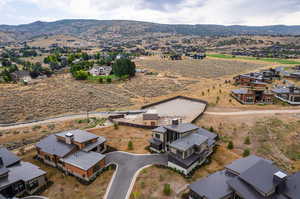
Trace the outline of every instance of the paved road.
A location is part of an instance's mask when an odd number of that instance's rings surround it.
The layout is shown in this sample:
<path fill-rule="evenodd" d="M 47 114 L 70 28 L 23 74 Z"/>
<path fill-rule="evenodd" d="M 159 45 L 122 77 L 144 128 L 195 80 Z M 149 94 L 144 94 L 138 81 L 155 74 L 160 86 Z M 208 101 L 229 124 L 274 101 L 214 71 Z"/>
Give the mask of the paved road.
<path fill-rule="evenodd" d="M 253 115 L 266 114 L 293 114 L 300 113 L 300 110 L 294 110 L 288 109 L 290 110 L 257 110 L 245 111 L 227 112 L 206 112 L 203 114 L 212 115 L 228 116 L 243 115 L 248 115 L 255 114 Z"/>
<path fill-rule="evenodd" d="M 108 187 L 106 195 L 104 199 L 128 199 L 130 195 L 136 178 L 139 170 L 149 165 L 167 165 L 167 155 L 163 154 L 147 155 L 139 155 L 131 154 L 123 152 L 113 152 L 106 155 L 106 161 L 107 165 L 112 164 L 117 164 L 117 169 L 109 187 Z"/>
<path fill-rule="evenodd" d="M 73 120 L 79 119 L 86 118 L 87 114 L 85 113 L 81 113 L 83 114 L 76 114 L 60 116 L 55 117 L 46 119 L 44 119 L 37 121 L 31 121 L 18 123 L 6 124 L 1 124 L 0 122 L 0 130 L 8 130 L 16 128 L 30 127 L 31 126 L 45 124 L 53 122 L 60 122 L 64 121 Z M 136 110 L 132 111 L 123 111 L 103 112 L 91 112 L 89 113 L 89 117 L 107 117 L 113 114 L 131 114 L 140 113 L 144 111 L 142 110 Z"/>

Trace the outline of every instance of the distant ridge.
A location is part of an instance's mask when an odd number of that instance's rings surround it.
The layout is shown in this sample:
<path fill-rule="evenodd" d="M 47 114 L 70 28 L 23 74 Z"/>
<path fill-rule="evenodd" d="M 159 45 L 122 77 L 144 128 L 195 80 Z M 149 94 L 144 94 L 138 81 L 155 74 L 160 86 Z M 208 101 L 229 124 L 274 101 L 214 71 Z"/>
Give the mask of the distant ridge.
<path fill-rule="evenodd" d="M 243 35 L 300 35 L 300 26 L 287 26 L 283 25 L 263 26 L 246 26 L 234 25 L 230 26 L 218 25 L 205 25 L 199 24 L 195 25 L 191 25 L 177 24 L 179 25 L 163 24 L 137 21 L 119 20 L 101 20 L 79 19 L 68 19 L 66 20 L 62 20 L 51 22 L 46 22 L 38 21 L 33 23 L 20 25 L 0 25 L 0 32 L 8 32 L 15 35 L 20 39 L 28 39 L 34 37 L 43 35 L 64 34 L 68 34 L 77 36 L 90 37 L 100 35 L 106 33 L 115 33 L 124 36 L 131 36 L 144 35 L 148 33 L 167 33 L 188 35 L 209 36 L 220 36 Z"/>

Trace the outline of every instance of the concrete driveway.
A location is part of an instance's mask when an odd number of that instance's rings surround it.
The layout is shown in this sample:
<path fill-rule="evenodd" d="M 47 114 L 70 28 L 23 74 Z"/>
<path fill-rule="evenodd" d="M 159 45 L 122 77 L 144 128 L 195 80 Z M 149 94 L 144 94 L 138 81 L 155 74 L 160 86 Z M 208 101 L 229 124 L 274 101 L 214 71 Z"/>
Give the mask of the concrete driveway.
<path fill-rule="evenodd" d="M 167 165 L 167 154 L 158 154 L 140 155 L 132 154 L 124 152 L 111 152 L 106 155 L 106 161 L 107 165 L 112 164 L 117 164 L 117 169 L 112 179 L 105 195 L 104 199 L 128 199 L 130 195 L 136 178 L 140 170 L 141 170 L 147 166 L 152 165 Z"/>

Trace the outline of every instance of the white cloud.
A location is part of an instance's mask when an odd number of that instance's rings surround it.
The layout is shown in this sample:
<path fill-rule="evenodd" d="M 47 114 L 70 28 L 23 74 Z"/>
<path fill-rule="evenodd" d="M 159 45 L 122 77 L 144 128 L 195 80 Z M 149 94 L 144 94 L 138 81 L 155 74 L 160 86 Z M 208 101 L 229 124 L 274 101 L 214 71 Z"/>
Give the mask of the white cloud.
<path fill-rule="evenodd" d="M 50 20 L 69 18 L 108 19 L 120 19 L 146 21 L 177 24 L 177 23 L 200 24 L 204 23 L 209 24 L 222 24 L 229 25 L 233 24 L 246 25 L 260 25 L 283 24 L 291 25 L 299 23 L 298 20 L 300 15 L 299 8 L 300 10 L 299 0 L 208 0 L 0 0 L 0 10 L 5 7 L 6 15 L 5 13 L 0 22 L 14 23 L 32 22 L 28 20 L 39 20 L 43 19 Z M 16 10 L 15 5 L 24 5 L 24 10 Z M 35 8 L 37 12 L 25 12 L 31 6 Z M 17 15 L 13 22 L 8 16 L 10 15 Z"/>

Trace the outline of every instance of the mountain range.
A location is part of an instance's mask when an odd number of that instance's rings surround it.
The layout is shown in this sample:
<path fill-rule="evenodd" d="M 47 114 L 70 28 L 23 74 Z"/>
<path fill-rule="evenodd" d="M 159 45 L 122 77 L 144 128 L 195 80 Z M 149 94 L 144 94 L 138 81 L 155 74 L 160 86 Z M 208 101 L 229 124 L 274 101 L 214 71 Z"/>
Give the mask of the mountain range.
<path fill-rule="evenodd" d="M 43 35 L 67 34 L 81 37 L 92 38 L 102 34 L 109 33 L 118 34 L 125 37 L 128 36 L 142 36 L 148 33 L 166 33 L 187 35 L 208 36 L 220 36 L 243 35 L 300 35 L 300 26 L 287 26 L 283 25 L 265 26 L 246 26 L 234 25 L 230 26 L 218 25 L 205 25 L 201 24 L 193 25 L 186 25 L 182 24 L 174 25 L 135 21 L 117 20 L 96 20 L 74 19 L 70 19 L 66 20 L 61 20 L 53 22 L 44 22 L 38 21 L 33 23 L 20 25 L 0 25 L 0 32 L 10 36 L 10 38 L 17 40 L 29 39 Z"/>

